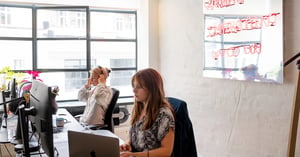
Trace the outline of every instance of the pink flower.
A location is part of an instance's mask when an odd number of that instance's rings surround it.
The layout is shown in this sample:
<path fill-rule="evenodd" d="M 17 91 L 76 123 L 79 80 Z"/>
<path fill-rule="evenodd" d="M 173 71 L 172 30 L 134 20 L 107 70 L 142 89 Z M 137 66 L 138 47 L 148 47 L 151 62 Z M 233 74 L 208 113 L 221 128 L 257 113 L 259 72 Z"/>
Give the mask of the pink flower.
<path fill-rule="evenodd" d="M 39 73 L 41 72 L 35 71 L 24 71 L 33 77 L 34 78 L 39 77 Z"/>
<path fill-rule="evenodd" d="M 30 81 L 32 79 L 38 80 L 42 82 L 43 82 L 39 77 L 38 79 L 40 72 L 41 74 L 41 72 L 29 70 L 30 71 L 24 71 L 31 76 L 30 78 L 26 77 L 28 78 L 25 78 L 21 81 L 22 83 Z"/>
<path fill-rule="evenodd" d="M 25 83 L 29 81 L 31 81 L 31 79 L 39 80 L 39 81 L 43 82 L 39 77 L 38 79 L 40 72 L 36 71 L 24 71 L 31 76 L 31 78 L 27 78 L 29 77 L 23 79 L 23 80 L 20 82 Z M 22 87 L 22 90 L 25 91 L 27 90 L 28 92 L 30 90 L 32 85 L 30 84 L 28 85 L 24 85 L 26 86 Z"/>

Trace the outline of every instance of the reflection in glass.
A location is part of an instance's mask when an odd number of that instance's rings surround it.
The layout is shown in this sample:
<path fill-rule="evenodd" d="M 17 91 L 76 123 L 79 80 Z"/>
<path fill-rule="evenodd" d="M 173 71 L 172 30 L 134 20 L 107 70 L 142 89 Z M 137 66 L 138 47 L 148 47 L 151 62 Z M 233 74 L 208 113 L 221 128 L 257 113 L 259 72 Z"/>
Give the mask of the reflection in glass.
<path fill-rule="evenodd" d="M 282 25 L 281 14 L 277 13 L 272 13 L 267 15 L 247 15 L 249 16 L 218 14 L 219 15 L 209 14 L 205 15 L 205 34 L 204 67 L 203 73 L 205 77 L 221 78 L 237 80 L 246 80 L 260 82 L 270 82 L 283 83 L 282 59 L 282 52 L 283 48 L 282 39 L 282 34 L 278 34 L 278 32 L 282 32 Z"/>

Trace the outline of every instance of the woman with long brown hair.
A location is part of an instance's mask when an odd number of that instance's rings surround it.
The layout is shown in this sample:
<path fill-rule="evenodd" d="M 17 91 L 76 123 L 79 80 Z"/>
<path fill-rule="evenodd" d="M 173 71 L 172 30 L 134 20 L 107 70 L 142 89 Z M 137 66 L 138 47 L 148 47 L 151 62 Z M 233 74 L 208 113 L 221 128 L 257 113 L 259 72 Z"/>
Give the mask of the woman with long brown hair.
<path fill-rule="evenodd" d="M 135 99 L 134 103 L 134 107 L 132 113 L 131 121 L 130 136 L 129 140 L 119 147 L 121 151 L 120 157 L 128 157 L 132 156 L 139 157 L 170 157 L 172 153 L 174 140 L 175 121 L 174 118 L 173 110 L 171 106 L 166 99 L 163 84 L 163 80 L 159 72 L 151 68 L 138 71 L 132 78 L 132 85 Z"/>

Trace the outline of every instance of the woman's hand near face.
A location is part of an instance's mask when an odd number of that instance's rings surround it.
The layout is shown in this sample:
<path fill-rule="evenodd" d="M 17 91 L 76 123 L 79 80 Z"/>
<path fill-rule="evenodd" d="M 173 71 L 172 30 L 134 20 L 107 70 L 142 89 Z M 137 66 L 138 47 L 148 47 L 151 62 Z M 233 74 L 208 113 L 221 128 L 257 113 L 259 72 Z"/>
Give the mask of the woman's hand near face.
<path fill-rule="evenodd" d="M 92 83 L 91 77 L 90 79 L 89 77 L 85 85 L 86 90 L 87 89 L 89 89 Z"/>

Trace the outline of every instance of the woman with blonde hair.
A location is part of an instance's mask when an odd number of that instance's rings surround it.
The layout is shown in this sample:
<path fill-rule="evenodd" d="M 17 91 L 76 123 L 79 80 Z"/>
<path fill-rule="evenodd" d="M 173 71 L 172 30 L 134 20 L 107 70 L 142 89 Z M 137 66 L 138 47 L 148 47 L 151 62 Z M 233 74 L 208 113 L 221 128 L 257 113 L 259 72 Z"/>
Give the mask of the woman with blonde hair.
<path fill-rule="evenodd" d="M 120 146 L 120 157 L 128 157 L 132 156 L 139 157 L 170 157 L 172 153 L 173 149 L 174 137 L 175 123 L 173 110 L 171 106 L 165 97 L 165 95 L 162 78 L 159 72 L 151 68 L 138 71 L 132 78 L 132 85 L 135 99 L 131 122 L 130 135 L 129 140 L 124 144 Z"/>
<path fill-rule="evenodd" d="M 97 66 L 90 71 L 91 74 L 84 86 L 80 88 L 79 92 L 78 93 L 78 100 L 86 102 L 86 106 L 82 116 L 80 118 L 80 123 L 84 125 L 103 124 L 104 124 L 104 121 L 105 113 L 112 98 L 112 93 L 113 95 L 112 89 L 108 86 L 106 85 L 106 81 L 108 77 L 111 70 L 105 67 Z"/>

